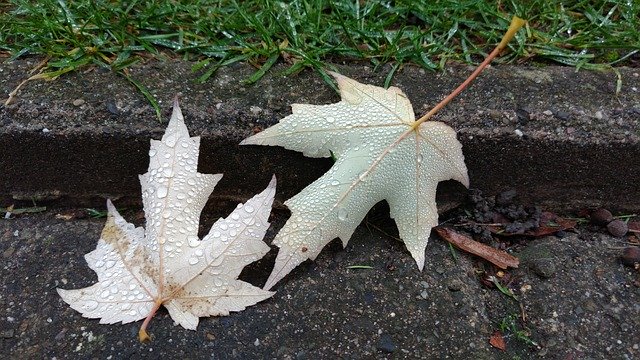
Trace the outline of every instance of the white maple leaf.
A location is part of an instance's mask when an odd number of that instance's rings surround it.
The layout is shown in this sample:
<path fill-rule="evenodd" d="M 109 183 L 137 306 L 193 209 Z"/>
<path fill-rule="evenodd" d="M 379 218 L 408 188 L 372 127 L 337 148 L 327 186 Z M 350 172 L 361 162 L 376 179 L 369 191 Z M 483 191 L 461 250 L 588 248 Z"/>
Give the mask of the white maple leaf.
<path fill-rule="evenodd" d="M 148 339 L 145 329 L 150 319 L 161 305 L 165 306 L 173 320 L 185 328 L 195 330 L 201 317 L 227 314 L 231 311 L 238 311 L 272 296 L 273 292 L 263 290 L 236 279 L 243 268 L 266 254 L 270 248 L 261 240 L 269 226 L 268 220 L 275 191 L 275 177 L 264 191 L 236 208 L 227 218 L 218 220 L 202 240 L 197 237 L 200 214 L 212 191 L 222 175 L 197 173 L 200 137 L 189 137 L 181 112 L 176 100 L 170 122 L 161 141 L 151 140 L 149 171 L 140 177 L 147 228 L 136 227 L 123 219 L 112 204 L 108 200 L 108 217 L 96 249 L 85 255 L 88 266 L 98 274 L 98 282 L 87 288 L 72 290 L 57 289 L 65 302 L 88 318 L 100 318 L 100 323 L 127 323 L 146 318 L 140 332 L 140 340 Z"/>
<path fill-rule="evenodd" d="M 265 286 L 268 290 L 294 268 L 307 259 L 315 259 L 323 247 L 334 238 L 339 237 L 345 246 L 355 229 L 372 206 L 383 199 L 389 203 L 391 215 L 395 220 L 402 238 L 421 271 L 424 265 L 426 248 L 431 228 L 437 225 L 436 188 L 439 181 L 454 179 L 468 187 L 469 180 L 461 146 L 453 129 L 442 122 L 416 122 L 411 104 L 403 92 L 394 86 L 387 89 L 363 84 L 339 74 L 333 74 L 337 79 L 342 100 L 338 103 L 325 105 L 293 104 L 292 115 L 285 117 L 277 124 L 245 140 L 240 144 L 272 145 L 302 152 L 307 157 L 330 157 L 332 152 L 336 158 L 335 164 L 328 172 L 285 203 L 291 211 L 291 217 L 275 238 L 273 243 L 280 247 L 275 266 Z"/>

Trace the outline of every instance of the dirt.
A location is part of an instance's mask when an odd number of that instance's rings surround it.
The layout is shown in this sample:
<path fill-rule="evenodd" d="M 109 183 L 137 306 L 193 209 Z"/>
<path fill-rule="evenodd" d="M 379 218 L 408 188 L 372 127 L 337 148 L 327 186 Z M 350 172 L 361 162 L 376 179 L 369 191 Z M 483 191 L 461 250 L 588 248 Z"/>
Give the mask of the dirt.
<path fill-rule="evenodd" d="M 86 319 L 66 305 L 54 290 L 58 287 L 68 289 L 88 286 L 97 279 L 82 257 L 94 248 L 105 220 L 88 218 L 82 209 L 57 209 L 0 220 L 0 249 L 3 259 L 0 287 L 0 352 L 15 358 L 217 358 L 330 359 L 388 358 L 561 359 L 633 359 L 640 355 L 640 338 L 636 335 L 640 322 L 640 271 L 620 263 L 621 249 L 630 238 L 616 238 L 608 234 L 605 227 L 585 224 L 579 225 L 576 230 L 539 238 L 522 237 L 494 238 L 522 261 L 520 267 L 500 274 L 488 263 L 470 255 L 451 250 L 443 240 L 433 237 L 427 249 L 427 263 L 421 273 L 402 244 L 386 233 L 393 233 L 393 227 L 383 206 L 378 206 L 357 230 L 346 249 L 334 240 L 315 261 L 303 264 L 277 286 L 274 297 L 242 312 L 223 317 L 202 319 L 197 331 L 191 332 L 173 324 L 166 311 L 161 311 L 151 323 L 152 343 L 142 344 L 136 339 L 140 322 L 122 325 L 102 325 L 96 320 Z M 483 198 L 476 193 L 465 209 L 473 218 L 520 205 L 512 203 L 495 206 L 495 198 Z M 257 285 L 264 283 L 275 256 L 273 250 L 265 259 L 245 269 L 241 278 Z M 494 274 L 518 299 L 504 294 L 486 282 L 487 274 Z M 269 242 L 288 215 L 277 210 L 272 217 L 274 224 L 266 237 Z M 231 210 L 233 203 L 203 218 L 202 232 L 218 217 Z M 506 343 L 505 352 L 492 347 L 488 340 L 499 330 Z M 451 225 L 463 221 L 454 211 L 440 219 Z M 129 209 L 124 216 L 139 223 L 142 217 L 138 209 Z M 72 220 L 57 219 L 56 214 L 72 215 Z M 372 269 L 348 269 L 353 265 L 367 265 Z M 483 203 L 492 205 L 474 213 Z M 533 211 L 527 218 L 533 220 L 538 212 Z"/>

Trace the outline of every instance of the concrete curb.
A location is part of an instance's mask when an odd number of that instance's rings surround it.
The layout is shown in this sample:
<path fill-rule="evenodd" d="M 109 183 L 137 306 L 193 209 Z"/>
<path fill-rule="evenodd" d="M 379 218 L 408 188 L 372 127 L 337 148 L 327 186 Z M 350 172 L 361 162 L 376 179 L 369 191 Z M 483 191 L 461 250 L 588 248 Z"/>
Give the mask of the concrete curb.
<path fill-rule="evenodd" d="M 179 92 L 187 125 L 192 135 L 202 135 L 200 172 L 226 174 L 212 196 L 222 199 L 246 198 L 262 189 L 274 172 L 278 177 L 280 202 L 292 196 L 332 166 L 330 160 L 305 158 L 298 153 L 271 147 L 237 146 L 240 140 L 288 115 L 292 103 L 332 103 L 340 98 L 314 72 L 307 71 L 288 77 L 280 76 L 278 67 L 254 86 L 241 83 L 254 69 L 245 64 L 222 69 L 206 83 L 198 85 L 187 61 L 152 62 L 131 69 L 131 76 L 148 88 L 160 102 L 165 116 L 165 124 L 160 124 L 145 99 L 122 77 L 100 69 L 67 75 L 53 82 L 37 81 L 27 83 L 19 93 L 15 102 L 0 109 L 0 198 L 6 205 L 21 199 L 51 200 L 78 205 L 103 204 L 104 196 L 139 203 L 139 187 L 137 175 L 146 171 L 149 139 L 161 137 L 170 111 L 171 99 Z M 521 201 L 567 210 L 587 206 L 603 206 L 617 210 L 640 211 L 640 187 L 632 174 L 640 168 L 640 69 L 618 68 L 622 81 L 622 91 L 616 96 L 616 74 L 612 72 L 576 71 L 572 68 L 556 67 L 530 68 L 507 66 L 496 66 L 487 70 L 473 85 L 436 117 L 458 130 L 469 170 L 472 186 L 490 194 L 510 189 L 517 190 Z M 406 66 L 394 79 L 394 85 L 404 90 L 412 102 L 416 113 L 421 114 L 448 93 L 470 73 L 470 67 L 452 67 L 443 72 L 433 73 Z M 25 77 L 37 58 L 0 64 L 0 84 L 5 97 Z M 341 72 L 362 82 L 382 84 L 385 72 L 375 72 L 366 65 L 341 66 Z"/>

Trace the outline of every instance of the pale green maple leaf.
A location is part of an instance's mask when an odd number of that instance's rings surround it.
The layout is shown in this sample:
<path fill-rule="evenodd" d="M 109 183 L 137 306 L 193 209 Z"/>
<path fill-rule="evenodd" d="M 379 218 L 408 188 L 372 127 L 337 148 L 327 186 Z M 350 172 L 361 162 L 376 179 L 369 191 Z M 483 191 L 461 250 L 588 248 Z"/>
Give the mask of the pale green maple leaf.
<path fill-rule="evenodd" d="M 149 171 L 140 177 L 147 228 L 136 227 L 123 219 L 112 204 L 108 200 L 108 218 L 96 249 L 85 255 L 88 266 L 98 274 L 98 282 L 89 287 L 73 290 L 57 289 L 65 302 L 88 318 L 100 318 L 101 323 L 127 323 L 146 318 L 139 333 L 141 341 L 150 339 L 145 330 L 149 321 L 161 305 L 165 306 L 173 320 L 185 328 L 195 330 L 201 317 L 227 314 L 231 311 L 238 311 L 272 296 L 273 292 L 263 290 L 236 279 L 244 267 L 264 256 L 270 248 L 261 240 L 269 226 L 268 220 L 275 191 L 275 177 L 264 191 L 236 208 L 228 217 L 219 219 L 202 240 L 197 237 L 200 214 L 212 191 L 222 175 L 202 174 L 197 171 L 200 137 L 189 137 L 181 112 L 176 100 L 170 122 L 161 141 L 151 140 Z"/>
<path fill-rule="evenodd" d="M 339 74 L 333 74 L 337 79 L 342 100 L 336 104 L 324 105 L 294 104 L 292 115 L 285 117 L 278 124 L 244 140 L 241 144 L 273 145 L 302 152 L 307 157 L 330 157 L 332 152 L 336 158 L 335 164 L 328 172 L 285 203 L 291 211 L 291 217 L 275 238 L 273 243 L 280 247 L 275 266 L 265 286 L 268 290 L 299 264 L 308 259 L 314 259 L 325 245 L 337 236 L 345 246 L 356 228 L 373 205 L 385 199 L 389 204 L 391 215 L 396 221 L 400 235 L 421 271 L 425 260 L 425 250 L 432 227 L 436 226 L 438 217 L 435 198 L 438 181 L 454 179 L 468 186 L 469 181 L 461 145 L 456 138 L 456 131 L 442 122 L 416 122 L 411 104 L 403 92 L 394 86 L 388 89 L 362 84 Z"/>

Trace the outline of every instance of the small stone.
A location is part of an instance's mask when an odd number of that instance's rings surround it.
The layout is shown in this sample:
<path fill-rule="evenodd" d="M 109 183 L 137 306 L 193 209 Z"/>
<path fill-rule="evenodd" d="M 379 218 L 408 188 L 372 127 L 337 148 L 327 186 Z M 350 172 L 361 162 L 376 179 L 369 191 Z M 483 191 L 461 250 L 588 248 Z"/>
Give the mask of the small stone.
<path fill-rule="evenodd" d="M 600 111 L 596 111 L 595 116 L 597 119 L 602 120 L 604 118 L 604 114 L 603 112 L 599 110 Z"/>
<path fill-rule="evenodd" d="M 535 259 L 532 263 L 531 268 L 534 273 L 543 278 L 549 278 L 554 275 L 556 271 L 556 267 L 554 262 L 550 259 L 541 258 L 543 259 Z"/>
<path fill-rule="evenodd" d="M 607 229 L 610 234 L 616 237 L 621 237 L 625 236 L 628 231 L 628 227 L 626 223 L 619 219 L 615 219 L 617 220 L 613 220 L 607 225 Z"/>
<path fill-rule="evenodd" d="M 14 330 L 12 329 L 7 329 L 9 330 L 5 330 L 0 333 L 0 337 L 7 339 L 12 338 L 14 335 Z"/>
<path fill-rule="evenodd" d="M 549 110 L 545 110 L 543 113 L 544 115 L 549 116 L 553 115 L 553 112 Z"/>
<path fill-rule="evenodd" d="M 605 226 L 606 225 L 613 220 L 613 216 L 609 210 L 603 208 L 599 208 L 594 211 L 590 214 L 590 220 L 593 224 L 601 226 Z"/>
<path fill-rule="evenodd" d="M 558 110 L 553 113 L 555 117 L 559 119 L 560 120 L 565 121 L 569 119 L 571 114 L 565 111 Z"/>
<path fill-rule="evenodd" d="M 397 347 L 393 341 L 393 340 L 389 334 L 382 334 L 376 346 L 379 350 L 389 353 L 393 353 L 397 348 Z"/>
<path fill-rule="evenodd" d="M 635 264 L 639 264 L 640 262 L 640 247 L 632 246 L 634 247 L 628 247 L 624 249 L 621 258 L 621 260 L 624 265 L 631 266 L 635 266 Z"/>
<path fill-rule="evenodd" d="M 463 285 L 461 281 L 458 279 L 451 279 L 447 281 L 447 287 L 449 290 L 454 292 L 459 291 L 461 290 Z"/>
<path fill-rule="evenodd" d="M 85 100 L 81 99 L 76 99 L 73 101 L 73 105 L 78 107 L 79 106 L 83 105 L 85 102 Z"/>

